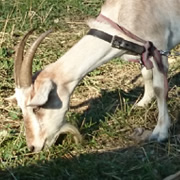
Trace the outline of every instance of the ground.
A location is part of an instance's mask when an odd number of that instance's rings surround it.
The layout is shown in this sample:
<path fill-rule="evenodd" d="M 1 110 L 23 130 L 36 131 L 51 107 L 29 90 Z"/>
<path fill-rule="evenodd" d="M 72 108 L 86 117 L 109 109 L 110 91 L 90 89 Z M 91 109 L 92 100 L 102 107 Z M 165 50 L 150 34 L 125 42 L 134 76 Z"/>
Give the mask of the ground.
<path fill-rule="evenodd" d="M 169 85 L 168 109 L 172 120 L 172 124 L 168 141 L 164 143 L 150 142 L 137 142 L 132 138 L 132 134 L 136 128 L 143 128 L 151 131 L 156 124 L 158 111 L 155 99 L 147 108 L 138 108 L 134 105 L 142 97 L 143 91 L 143 84 L 139 64 L 131 63 L 124 63 L 120 58 L 114 59 L 88 74 L 80 83 L 75 90 L 71 98 L 70 109 L 66 115 L 66 119 L 78 127 L 83 137 L 83 142 L 79 145 L 75 145 L 70 135 L 64 137 L 62 143 L 56 145 L 39 153 L 33 153 L 29 152 L 25 143 L 23 122 L 21 111 L 17 106 L 8 103 L 5 98 L 13 94 L 14 88 L 13 70 L 14 50 L 18 42 L 26 31 L 34 26 L 40 25 L 28 41 L 27 46 L 42 32 L 52 27 L 55 31 L 43 41 L 36 54 L 33 66 L 33 72 L 43 68 L 45 65 L 55 61 L 65 53 L 76 42 L 89 30 L 85 21 L 90 17 L 95 17 L 99 11 L 100 6 L 103 2 L 98 0 L 90 1 L 71 1 L 71 0 L 59 2 L 49 1 L 16 1 L 10 5 L 7 0 L 0 2 L 2 9 L 0 36 L 0 80 L 1 78 L 0 90 L 0 179 L 33 179 L 37 180 L 42 179 L 52 180 L 59 179 L 97 179 L 150 180 L 155 179 L 160 180 L 167 176 L 180 170 L 179 159 L 180 161 L 180 103 L 180 84 L 179 80 L 180 74 L 180 57 L 170 56 L 170 68 L 168 77 Z M 36 9 L 37 3 L 39 3 L 38 9 Z M 179 47 L 173 50 L 178 51 Z"/>

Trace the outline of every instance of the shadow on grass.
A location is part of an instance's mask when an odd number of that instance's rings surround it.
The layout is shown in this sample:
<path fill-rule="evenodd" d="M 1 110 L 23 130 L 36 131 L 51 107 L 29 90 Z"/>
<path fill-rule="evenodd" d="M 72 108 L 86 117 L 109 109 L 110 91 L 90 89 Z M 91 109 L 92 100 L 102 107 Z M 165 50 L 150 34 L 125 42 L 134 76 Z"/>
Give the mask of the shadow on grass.
<path fill-rule="evenodd" d="M 65 156 L 61 157 L 60 156 L 50 160 L 37 161 L 30 165 L 24 166 L 20 165 L 19 167 L 15 168 L 10 168 L 7 170 L 0 170 L 0 179 L 5 180 L 15 179 L 22 180 L 71 180 L 111 180 L 115 179 L 120 180 L 153 180 L 151 179 L 161 180 L 165 177 L 178 171 L 180 168 L 179 160 L 180 156 L 179 154 L 174 155 L 175 149 L 168 150 L 168 145 L 154 143 L 144 144 L 144 145 L 135 147 L 131 147 L 124 149 L 115 149 L 110 151 L 96 152 L 88 154 L 85 153 L 78 156 L 74 156 L 70 153 Z M 32 156 L 28 158 L 34 158 Z"/>
<path fill-rule="evenodd" d="M 84 120 L 87 125 L 89 123 L 93 125 L 88 129 L 88 133 L 92 133 L 93 131 L 97 129 L 100 122 L 104 122 L 107 116 L 109 115 L 113 115 L 117 109 L 121 111 L 121 110 L 124 111 L 125 107 L 126 106 L 130 106 L 134 104 L 140 95 L 143 91 L 143 87 L 137 87 L 130 92 L 128 92 L 128 93 L 122 90 L 119 89 L 112 91 L 101 90 L 101 96 L 97 98 L 92 98 L 76 106 L 71 106 L 72 109 L 76 109 L 88 105 L 88 108 L 82 113 L 78 113 L 77 121 L 76 123 L 80 126 Z M 72 118 L 70 117 L 69 119 L 73 119 L 73 116 Z M 85 130 L 86 132 L 84 133 L 87 133 L 87 129 Z"/>
<path fill-rule="evenodd" d="M 71 106 L 72 109 L 75 109 L 84 106 L 88 105 L 88 109 L 85 110 L 82 114 L 78 114 L 78 120 L 77 124 L 81 125 L 83 120 L 86 119 L 85 123 L 88 123 L 95 124 L 90 128 L 88 133 L 92 133 L 93 131 L 97 129 L 100 121 L 104 121 L 107 116 L 107 114 L 112 115 L 114 114 L 117 109 L 123 111 L 125 105 L 131 106 L 137 101 L 139 97 L 143 95 L 144 89 L 145 88 L 141 87 L 138 86 L 128 92 L 126 92 L 120 89 L 117 89 L 113 91 L 109 91 L 103 90 L 100 92 L 101 96 L 97 98 L 93 98 L 86 101 L 76 106 Z M 179 82 L 180 77 L 180 73 L 178 73 L 169 79 L 169 87 L 173 89 L 174 85 L 178 87 L 180 86 L 180 80 Z M 176 112 L 177 120 L 180 115 L 179 106 L 177 102 L 177 107 L 173 108 L 173 114 L 175 110 Z M 131 82 L 136 81 L 136 76 Z M 180 92 L 177 92 L 178 93 L 174 96 L 178 96 Z"/>
<path fill-rule="evenodd" d="M 110 180 L 116 179 L 129 180 L 153 180 L 151 179 L 161 180 L 165 177 L 176 172 L 180 169 L 179 158 L 180 160 L 179 146 L 180 140 L 176 138 L 169 143 L 165 144 L 152 143 L 142 144 L 135 147 L 131 147 L 124 149 L 119 149 L 119 148 L 111 150 L 105 149 L 92 153 L 83 153 L 78 156 L 73 156 L 71 152 L 66 152 L 64 156 L 58 155 L 54 158 L 50 157 L 51 160 L 47 160 L 49 158 L 44 158 L 45 160 L 39 161 L 35 161 L 30 165 L 19 165 L 19 167 L 11 168 L 4 170 L 0 170 L 0 179 L 5 180 L 13 179 L 24 180 L 62 180 L 60 179 L 88 180 L 105 179 Z M 92 99 L 85 103 L 89 104 L 89 107 L 80 117 L 81 122 L 86 117 L 86 123 L 92 121 L 97 124 L 84 133 L 92 133 L 98 126 L 99 120 L 104 121 L 107 114 L 113 114 L 117 108 L 123 108 L 123 103 L 128 99 L 128 103 L 133 104 L 142 92 L 142 87 L 138 87 L 127 93 L 121 90 L 116 90 L 112 92 L 102 91 L 100 98 Z M 179 79 L 180 75 L 179 73 L 171 78 L 170 87 L 173 87 L 173 84 L 180 85 Z M 35 157 L 31 156 L 26 158 L 31 158 L 31 159 Z M 42 159 L 40 154 L 38 159 Z M 23 157 L 19 157 L 20 160 Z"/>
<path fill-rule="evenodd" d="M 179 82 L 180 76 L 180 72 L 174 75 L 174 76 L 170 78 L 170 80 L 169 84 L 170 88 L 174 86 L 175 85 L 179 87 L 180 87 L 180 80 Z"/>

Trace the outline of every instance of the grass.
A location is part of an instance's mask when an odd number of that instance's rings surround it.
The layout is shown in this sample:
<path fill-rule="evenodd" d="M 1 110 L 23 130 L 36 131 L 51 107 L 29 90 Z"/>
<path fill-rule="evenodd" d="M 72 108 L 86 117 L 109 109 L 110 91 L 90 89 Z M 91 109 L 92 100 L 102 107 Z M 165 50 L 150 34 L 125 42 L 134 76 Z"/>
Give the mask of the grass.
<path fill-rule="evenodd" d="M 180 127 L 179 123 L 180 95 L 179 79 L 180 73 L 180 57 L 175 58 L 175 62 L 170 65 L 169 78 L 169 82 L 170 88 L 168 106 L 173 124 L 171 130 L 169 139 L 167 143 L 159 143 L 153 142 L 139 143 L 131 138 L 134 129 L 141 127 L 150 130 L 154 129 L 158 112 L 156 102 L 154 102 L 146 108 L 135 108 L 134 104 L 142 95 L 143 91 L 139 65 L 123 63 L 119 58 L 115 59 L 88 74 L 79 84 L 71 98 L 70 110 L 66 115 L 66 119 L 79 127 L 84 139 L 82 145 L 75 145 L 70 135 L 66 136 L 61 143 L 39 153 L 31 153 L 27 150 L 24 134 L 24 130 L 21 112 L 19 108 L 6 102 L 5 98 L 13 94 L 14 88 L 13 70 L 14 48 L 24 33 L 26 31 L 33 27 L 37 27 L 37 31 L 30 37 L 27 46 L 37 37 L 39 33 L 50 28 L 56 29 L 41 45 L 36 54 L 33 69 L 34 72 L 44 67 L 45 65 L 55 61 L 67 51 L 76 42 L 87 32 L 88 28 L 85 23 L 86 18 L 97 16 L 103 1 L 99 0 L 60 0 L 62 1 L 46 0 L 1 0 L 0 5 L 0 80 L 1 78 L 0 90 L 0 179 L 37 180 L 43 179 L 47 180 L 66 179 L 85 179 L 93 180 L 97 179 L 150 180 L 155 179 L 160 180 L 167 176 L 180 170 L 179 159 L 180 161 Z"/>

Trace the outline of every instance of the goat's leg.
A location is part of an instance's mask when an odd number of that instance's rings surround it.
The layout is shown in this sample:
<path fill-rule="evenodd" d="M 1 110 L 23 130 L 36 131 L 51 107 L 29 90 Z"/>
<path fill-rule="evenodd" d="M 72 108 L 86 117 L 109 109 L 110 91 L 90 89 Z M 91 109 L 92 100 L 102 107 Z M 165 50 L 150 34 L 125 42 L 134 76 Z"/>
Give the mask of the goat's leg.
<path fill-rule="evenodd" d="M 137 104 L 137 106 L 139 106 L 143 107 L 149 103 L 150 103 L 153 97 L 155 96 L 154 93 L 152 77 L 152 70 L 147 70 L 144 66 L 141 71 L 143 77 L 144 85 L 144 93 L 143 97 Z M 129 55 L 126 54 L 122 56 L 122 60 L 123 59 L 127 61 L 129 61 L 134 60 L 139 58 L 139 56 Z"/>
<path fill-rule="evenodd" d="M 153 86 L 154 90 L 157 100 L 158 108 L 159 112 L 157 125 L 156 126 L 150 138 L 151 139 L 155 139 L 158 141 L 163 141 L 167 139 L 168 137 L 168 132 L 170 125 L 170 118 L 168 114 L 167 103 L 166 99 L 167 95 L 167 91 L 166 82 L 164 74 L 159 71 L 155 63 L 152 64 L 154 64 L 153 73 Z M 164 57 L 163 61 L 165 70 L 167 73 L 168 64 L 167 59 L 168 58 Z"/>
<path fill-rule="evenodd" d="M 144 93 L 143 97 L 137 104 L 137 106 L 140 106 L 144 107 L 145 105 L 149 104 L 155 95 L 154 92 L 153 86 L 153 82 L 152 78 L 153 80 L 152 70 L 147 70 L 144 66 L 141 71 L 143 77 L 144 83 Z"/>

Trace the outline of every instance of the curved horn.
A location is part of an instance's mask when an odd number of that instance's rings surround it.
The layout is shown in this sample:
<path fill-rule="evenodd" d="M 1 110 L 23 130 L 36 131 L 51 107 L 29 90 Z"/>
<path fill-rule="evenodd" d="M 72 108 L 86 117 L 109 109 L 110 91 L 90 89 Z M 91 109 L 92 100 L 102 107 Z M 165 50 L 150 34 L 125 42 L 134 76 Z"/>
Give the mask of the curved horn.
<path fill-rule="evenodd" d="M 19 83 L 20 76 L 21 66 L 23 61 L 23 57 L 24 47 L 28 37 L 29 37 L 30 33 L 31 35 L 32 33 L 34 30 L 35 29 L 31 29 L 30 31 L 25 34 L 23 38 L 18 45 L 15 53 L 14 72 L 15 84 L 16 86 L 20 86 L 20 81 Z"/>
<path fill-rule="evenodd" d="M 32 66 L 33 58 L 37 49 L 41 42 L 48 34 L 52 32 L 52 30 L 49 30 L 42 34 L 38 37 L 27 51 L 21 66 L 20 79 L 20 86 L 23 87 L 29 87 L 32 83 Z"/>

